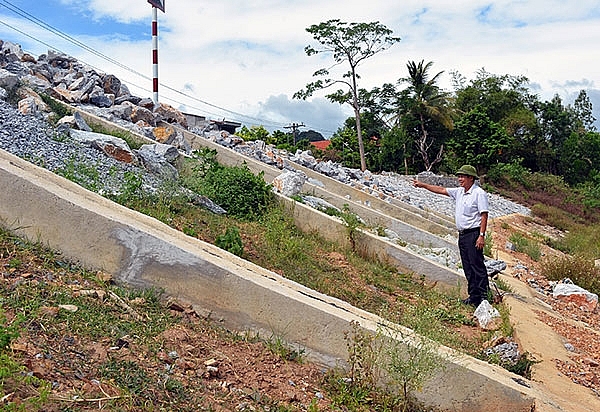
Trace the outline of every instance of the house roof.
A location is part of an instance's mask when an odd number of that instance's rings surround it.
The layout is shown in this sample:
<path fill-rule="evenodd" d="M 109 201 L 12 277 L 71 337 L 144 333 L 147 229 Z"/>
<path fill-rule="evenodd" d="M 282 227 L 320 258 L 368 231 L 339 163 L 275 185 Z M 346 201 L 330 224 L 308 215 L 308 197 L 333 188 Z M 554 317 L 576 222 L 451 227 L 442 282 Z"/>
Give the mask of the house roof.
<path fill-rule="evenodd" d="M 323 140 L 319 141 L 315 141 L 309 143 L 318 149 L 323 150 L 325 150 L 331 143 L 331 141 L 329 140 Z"/>

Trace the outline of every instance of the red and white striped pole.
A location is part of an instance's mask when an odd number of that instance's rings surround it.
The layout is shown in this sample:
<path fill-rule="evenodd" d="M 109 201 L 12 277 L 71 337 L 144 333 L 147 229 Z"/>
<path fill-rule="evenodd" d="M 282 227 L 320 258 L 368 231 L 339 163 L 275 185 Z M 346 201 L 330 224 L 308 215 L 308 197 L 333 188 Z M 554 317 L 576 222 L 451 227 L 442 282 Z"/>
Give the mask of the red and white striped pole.
<path fill-rule="evenodd" d="M 153 100 L 155 109 L 159 105 L 158 100 L 158 40 L 158 27 L 157 8 L 152 6 L 152 48 L 153 46 L 152 55 L 153 81 Z"/>

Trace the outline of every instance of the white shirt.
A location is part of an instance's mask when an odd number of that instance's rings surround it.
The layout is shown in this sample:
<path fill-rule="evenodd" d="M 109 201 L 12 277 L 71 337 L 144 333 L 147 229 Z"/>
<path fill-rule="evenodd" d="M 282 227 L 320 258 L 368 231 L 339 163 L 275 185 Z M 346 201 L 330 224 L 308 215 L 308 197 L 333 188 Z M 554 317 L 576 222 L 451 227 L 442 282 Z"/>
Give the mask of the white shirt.
<path fill-rule="evenodd" d="M 464 230 L 479 227 L 481 224 L 481 213 L 489 211 L 488 198 L 487 193 L 475 182 L 467 192 L 463 187 L 449 188 L 446 189 L 449 196 L 454 199 L 456 203 L 455 208 L 455 222 L 458 230 Z"/>

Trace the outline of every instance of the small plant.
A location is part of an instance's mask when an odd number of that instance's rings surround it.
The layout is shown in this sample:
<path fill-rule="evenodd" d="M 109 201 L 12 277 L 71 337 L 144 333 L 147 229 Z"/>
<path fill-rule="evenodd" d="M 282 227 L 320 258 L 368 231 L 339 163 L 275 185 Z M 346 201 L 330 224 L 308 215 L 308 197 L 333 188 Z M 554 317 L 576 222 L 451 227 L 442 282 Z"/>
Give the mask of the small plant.
<path fill-rule="evenodd" d="M 218 165 L 217 157 L 218 153 L 216 149 L 211 149 L 207 147 L 203 147 L 193 152 L 193 157 L 190 162 L 195 177 L 203 178 L 210 169 Z"/>
<path fill-rule="evenodd" d="M 271 335 L 265 342 L 266 347 L 274 354 L 278 356 L 282 359 L 289 361 L 302 362 L 304 357 L 305 353 L 304 349 L 295 349 L 289 344 L 286 341 L 282 336 L 272 333 Z"/>
<path fill-rule="evenodd" d="M 378 389 L 376 385 L 378 377 L 377 360 L 379 349 L 376 345 L 376 336 L 362 329 L 357 321 L 350 321 L 351 329 L 344 334 L 348 351 L 347 370 L 337 369 L 330 370 L 325 377 L 325 383 L 334 405 L 339 406 L 344 410 L 360 411 L 365 410 L 372 410 L 375 405 L 382 407 L 386 400 L 386 394 Z M 384 407 L 376 410 L 389 410 Z"/>
<path fill-rule="evenodd" d="M 509 337 L 513 336 L 514 330 L 513 326 L 510 319 L 510 308 L 505 304 L 500 304 L 496 306 L 500 314 L 501 321 L 500 325 L 500 329 L 502 336 Z"/>
<path fill-rule="evenodd" d="M 363 225 L 361 218 L 351 211 L 348 204 L 344 204 L 342 211 L 339 215 L 343 221 L 345 223 L 349 240 L 353 251 L 356 249 L 356 233 L 357 229 Z"/>
<path fill-rule="evenodd" d="M 14 322 L 10 325 L 6 325 L 6 318 L 0 307 L 0 353 L 8 348 L 11 342 L 19 336 L 19 324 L 22 322 Z"/>
<path fill-rule="evenodd" d="M 505 368 L 509 371 L 521 376 L 525 377 L 527 379 L 531 379 L 532 366 L 541 362 L 531 359 L 529 352 L 524 352 L 519 358 L 516 363 L 510 365 L 506 365 Z"/>
<path fill-rule="evenodd" d="M 111 359 L 101 366 L 99 372 L 101 376 L 109 380 L 113 380 L 115 384 L 133 394 L 140 395 L 146 393 L 151 384 L 151 380 L 143 369 L 142 369 L 137 362 Z"/>
<path fill-rule="evenodd" d="M 53 118 L 57 121 L 62 118 L 66 116 L 71 114 L 71 111 L 68 106 L 55 99 L 44 93 L 41 93 L 40 96 L 43 102 L 48 105 L 54 114 Z"/>
<path fill-rule="evenodd" d="M 527 379 L 531 379 L 532 366 L 541 362 L 531 359 L 529 353 L 525 352 L 519 356 L 516 360 L 503 359 L 501 355 L 497 353 L 491 353 L 484 355 L 488 363 L 498 365 L 511 372 L 524 377 Z"/>
<path fill-rule="evenodd" d="M 274 196 L 271 190 L 271 185 L 264 183 L 264 172 L 254 175 L 246 164 L 231 167 L 214 164 L 207 170 L 203 179 L 195 181 L 191 180 L 189 176 L 182 180 L 187 187 L 207 197 L 225 209 L 229 215 L 245 221 L 254 221 L 264 215 L 268 209 L 274 202 Z"/>
<path fill-rule="evenodd" d="M 541 252 L 539 243 L 531 240 L 519 233 L 514 233 L 509 237 L 509 241 L 512 242 L 515 248 L 515 251 L 519 252 L 524 253 L 530 257 L 535 261 L 539 260 L 541 256 Z"/>
<path fill-rule="evenodd" d="M 355 321 L 350 321 L 351 330 L 345 333 L 344 337 L 346 341 L 348 351 L 349 377 L 352 385 L 362 389 L 369 389 L 374 387 L 377 381 L 377 355 L 378 349 L 376 346 L 376 336 L 362 329 L 359 323 Z"/>
<path fill-rule="evenodd" d="M 422 385 L 433 376 L 435 372 L 443 367 L 443 359 L 437 352 L 437 344 L 425 338 L 414 339 L 401 330 L 382 326 L 382 335 L 389 336 L 383 348 L 384 359 L 382 366 L 387 373 L 391 384 L 400 388 L 402 395 L 402 405 L 401 410 L 405 412 L 415 405 L 414 392 L 421 389 Z"/>
<path fill-rule="evenodd" d="M 223 234 L 218 236 L 215 241 L 215 245 L 222 249 L 241 257 L 243 254 L 244 248 L 238 227 L 232 226 L 226 229 L 226 232 Z"/>

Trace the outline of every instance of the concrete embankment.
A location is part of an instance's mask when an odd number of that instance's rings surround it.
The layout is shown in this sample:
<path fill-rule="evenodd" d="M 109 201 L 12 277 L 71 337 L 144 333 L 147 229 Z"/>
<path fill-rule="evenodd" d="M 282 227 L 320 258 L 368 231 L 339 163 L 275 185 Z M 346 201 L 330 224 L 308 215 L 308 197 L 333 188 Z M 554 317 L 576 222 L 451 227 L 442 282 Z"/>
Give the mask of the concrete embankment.
<path fill-rule="evenodd" d="M 305 183 L 303 190 L 325 200 L 341 209 L 347 204 L 351 211 L 373 227 L 383 227 L 393 231 L 405 242 L 425 247 L 457 249 L 456 243 L 448 241 L 441 237 L 454 232 L 449 222 L 431 213 L 404 204 L 390 203 L 304 167 L 298 166 L 308 177 L 321 182 L 323 186 Z M 444 289 L 455 289 L 466 290 L 466 281 L 463 274 L 427 259 L 394 242 L 366 231 L 359 230 L 353 235 L 356 250 L 366 256 L 375 257 L 392 265 L 403 271 L 413 272 L 424 276 L 431 282 Z M 293 215 L 296 225 L 305 232 L 317 232 L 326 239 L 344 244 L 349 242 L 346 226 L 340 221 L 296 202 L 284 196 L 279 196 L 280 201 L 285 204 Z M 177 129 L 194 149 L 205 147 L 216 150 L 219 163 L 231 166 L 239 165 L 243 163 L 254 173 L 263 173 L 265 180 L 268 184 L 283 172 L 279 169 L 220 145 L 176 126 L 166 125 Z M 127 131 L 119 126 L 81 110 L 81 114 L 89 123 L 100 124 L 108 130 Z M 132 136 L 143 144 L 154 142 L 141 136 Z"/>
<path fill-rule="evenodd" d="M 384 320 L 341 301 L 308 289 L 213 246 L 187 236 L 151 218 L 120 206 L 52 173 L 0 150 L 0 216 L 2 225 L 34 241 L 38 241 L 62 252 L 64 256 L 90 268 L 106 271 L 121 281 L 139 287 L 162 287 L 168 294 L 193 305 L 196 310 L 237 330 L 253 330 L 268 336 L 276 333 L 305 348 L 312 359 L 331 366 L 348 358 L 344 334 L 353 320 L 366 330 L 376 333 Z M 530 411 L 540 394 L 515 382 L 515 376 L 499 368 L 442 347 L 445 366 L 418 394 L 428 404 L 455 411 Z M 417 337 L 407 330 L 403 330 L 404 344 L 409 345 Z"/>

